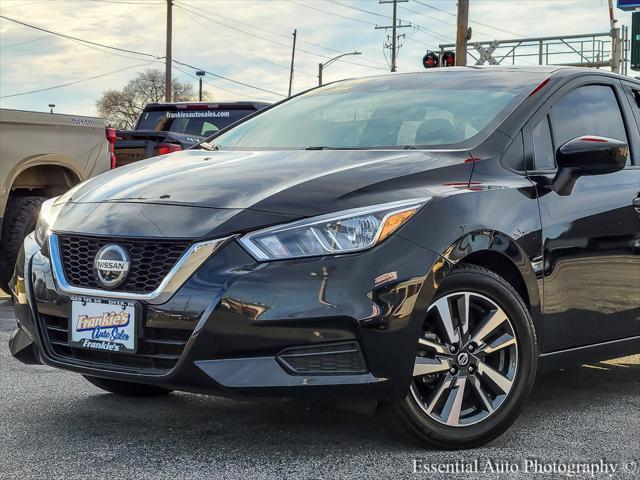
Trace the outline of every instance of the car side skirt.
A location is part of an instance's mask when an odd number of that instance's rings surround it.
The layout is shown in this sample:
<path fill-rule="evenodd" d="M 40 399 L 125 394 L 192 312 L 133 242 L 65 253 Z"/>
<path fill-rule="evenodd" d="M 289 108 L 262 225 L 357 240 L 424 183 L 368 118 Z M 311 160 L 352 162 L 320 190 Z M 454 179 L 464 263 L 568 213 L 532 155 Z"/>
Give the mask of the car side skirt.
<path fill-rule="evenodd" d="M 551 371 L 563 368 L 578 366 L 583 364 L 601 361 L 640 353 L 640 336 L 633 337 L 574 348 L 543 354 L 540 359 L 540 371 Z"/>

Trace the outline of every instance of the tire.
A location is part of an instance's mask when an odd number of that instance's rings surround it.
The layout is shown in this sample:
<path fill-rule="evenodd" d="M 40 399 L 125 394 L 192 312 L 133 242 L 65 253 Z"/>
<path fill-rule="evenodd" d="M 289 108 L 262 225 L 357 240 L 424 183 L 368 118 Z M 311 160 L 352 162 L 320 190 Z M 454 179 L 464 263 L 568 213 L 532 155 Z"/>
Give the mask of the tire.
<path fill-rule="evenodd" d="M 0 243 L 0 288 L 9 294 L 9 282 L 13 274 L 16 260 L 25 237 L 34 230 L 42 203 L 46 200 L 46 197 L 38 196 L 18 196 L 10 198 L 8 202 L 3 223 L 2 240 Z"/>
<path fill-rule="evenodd" d="M 169 394 L 172 390 L 161 387 L 151 385 L 128 382 L 83 375 L 86 380 L 95 386 L 105 391 L 119 395 L 135 397 L 147 397 L 160 396 Z"/>
<path fill-rule="evenodd" d="M 381 406 L 389 426 L 406 439 L 423 446 L 440 449 L 463 449 L 477 447 L 494 439 L 504 432 L 518 416 L 534 385 L 537 370 L 538 350 L 535 329 L 526 305 L 513 287 L 504 278 L 481 266 L 461 264 L 449 273 L 440 287 L 425 319 L 409 394 L 405 399 Z M 439 311 L 447 309 L 456 327 L 452 334 L 448 333 Z M 451 350 L 455 342 L 446 343 L 443 339 L 454 338 L 457 331 L 460 347 L 454 355 Z M 495 320 L 497 327 L 486 334 L 490 319 L 499 318 L 502 312 L 507 320 Z M 443 368 L 441 372 L 419 375 L 424 372 Z M 459 334 L 465 322 L 468 334 Z M 467 321 L 459 321 L 465 309 Z M 464 363 L 463 353 L 467 353 L 468 363 Z M 441 332 L 440 336 L 432 333 L 430 329 Z M 441 364 L 433 367 L 434 358 Z M 474 343 L 473 338 L 487 340 Z M 436 330 L 433 326 L 444 326 Z M 502 377 L 495 376 L 496 370 Z M 460 305 L 472 305 L 466 308 Z"/>

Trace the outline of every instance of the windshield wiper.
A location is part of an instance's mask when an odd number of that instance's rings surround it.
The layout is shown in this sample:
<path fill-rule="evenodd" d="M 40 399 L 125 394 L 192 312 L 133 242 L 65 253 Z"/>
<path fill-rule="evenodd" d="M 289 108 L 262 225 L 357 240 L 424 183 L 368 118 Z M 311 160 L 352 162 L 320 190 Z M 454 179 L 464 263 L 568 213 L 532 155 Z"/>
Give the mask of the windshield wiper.
<path fill-rule="evenodd" d="M 333 149 L 332 147 L 324 146 L 308 146 L 310 147 L 305 147 L 305 150 L 328 150 Z"/>
<path fill-rule="evenodd" d="M 206 142 L 202 142 L 196 146 L 200 148 L 209 151 L 216 151 L 220 150 L 220 146 L 218 145 L 210 144 Z"/>

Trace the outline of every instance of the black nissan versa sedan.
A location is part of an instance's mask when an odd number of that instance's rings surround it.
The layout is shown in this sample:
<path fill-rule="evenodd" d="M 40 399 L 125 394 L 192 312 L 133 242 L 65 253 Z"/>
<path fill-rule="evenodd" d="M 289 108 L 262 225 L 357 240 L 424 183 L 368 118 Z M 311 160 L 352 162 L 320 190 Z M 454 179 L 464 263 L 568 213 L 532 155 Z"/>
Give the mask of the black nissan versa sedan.
<path fill-rule="evenodd" d="M 294 96 L 224 130 L 194 149 L 148 160 L 105 173 L 44 204 L 35 232 L 26 239 L 12 284 L 19 327 L 9 346 L 13 355 L 25 363 L 42 363 L 80 373 L 92 384 L 117 394 L 145 396 L 180 390 L 230 396 L 312 397 L 379 407 L 384 422 L 428 446 L 458 449 L 480 445 L 502 433 L 518 415 L 539 371 L 640 352 L 640 82 L 599 71 L 568 68 L 512 69 L 499 68 L 462 68 L 341 81 Z"/>

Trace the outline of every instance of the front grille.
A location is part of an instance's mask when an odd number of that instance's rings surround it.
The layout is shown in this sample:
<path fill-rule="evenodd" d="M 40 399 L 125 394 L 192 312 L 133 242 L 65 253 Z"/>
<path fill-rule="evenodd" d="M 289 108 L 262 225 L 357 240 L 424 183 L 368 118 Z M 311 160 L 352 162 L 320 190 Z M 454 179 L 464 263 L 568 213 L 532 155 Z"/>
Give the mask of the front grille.
<path fill-rule="evenodd" d="M 345 342 L 336 344 L 327 345 L 299 347 L 286 349 L 279 353 L 277 357 L 282 365 L 293 374 L 318 375 L 361 374 L 367 371 L 364 359 L 357 342 Z"/>
<path fill-rule="evenodd" d="M 41 315 L 45 330 L 45 334 L 55 355 L 64 359 L 97 364 L 104 366 L 111 366 L 164 373 L 175 366 L 191 334 L 192 329 L 180 329 L 151 327 L 143 326 L 141 335 L 138 339 L 137 353 L 118 353 L 85 349 L 70 345 L 68 327 L 69 323 L 68 318 L 48 315 Z"/>
<path fill-rule="evenodd" d="M 130 271 L 124 282 L 112 290 L 119 291 L 149 293 L 154 291 L 159 285 L 189 246 L 189 242 L 183 241 L 148 240 L 109 238 L 101 238 L 82 236 L 60 235 L 60 253 L 66 279 L 71 286 L 83 288 L 104 289 L 98 280 L 94 264 L 95 258 L 99 250 L 104 246 L 111 244 L 117 244 L 126 249 L 130 257 Z"/>

